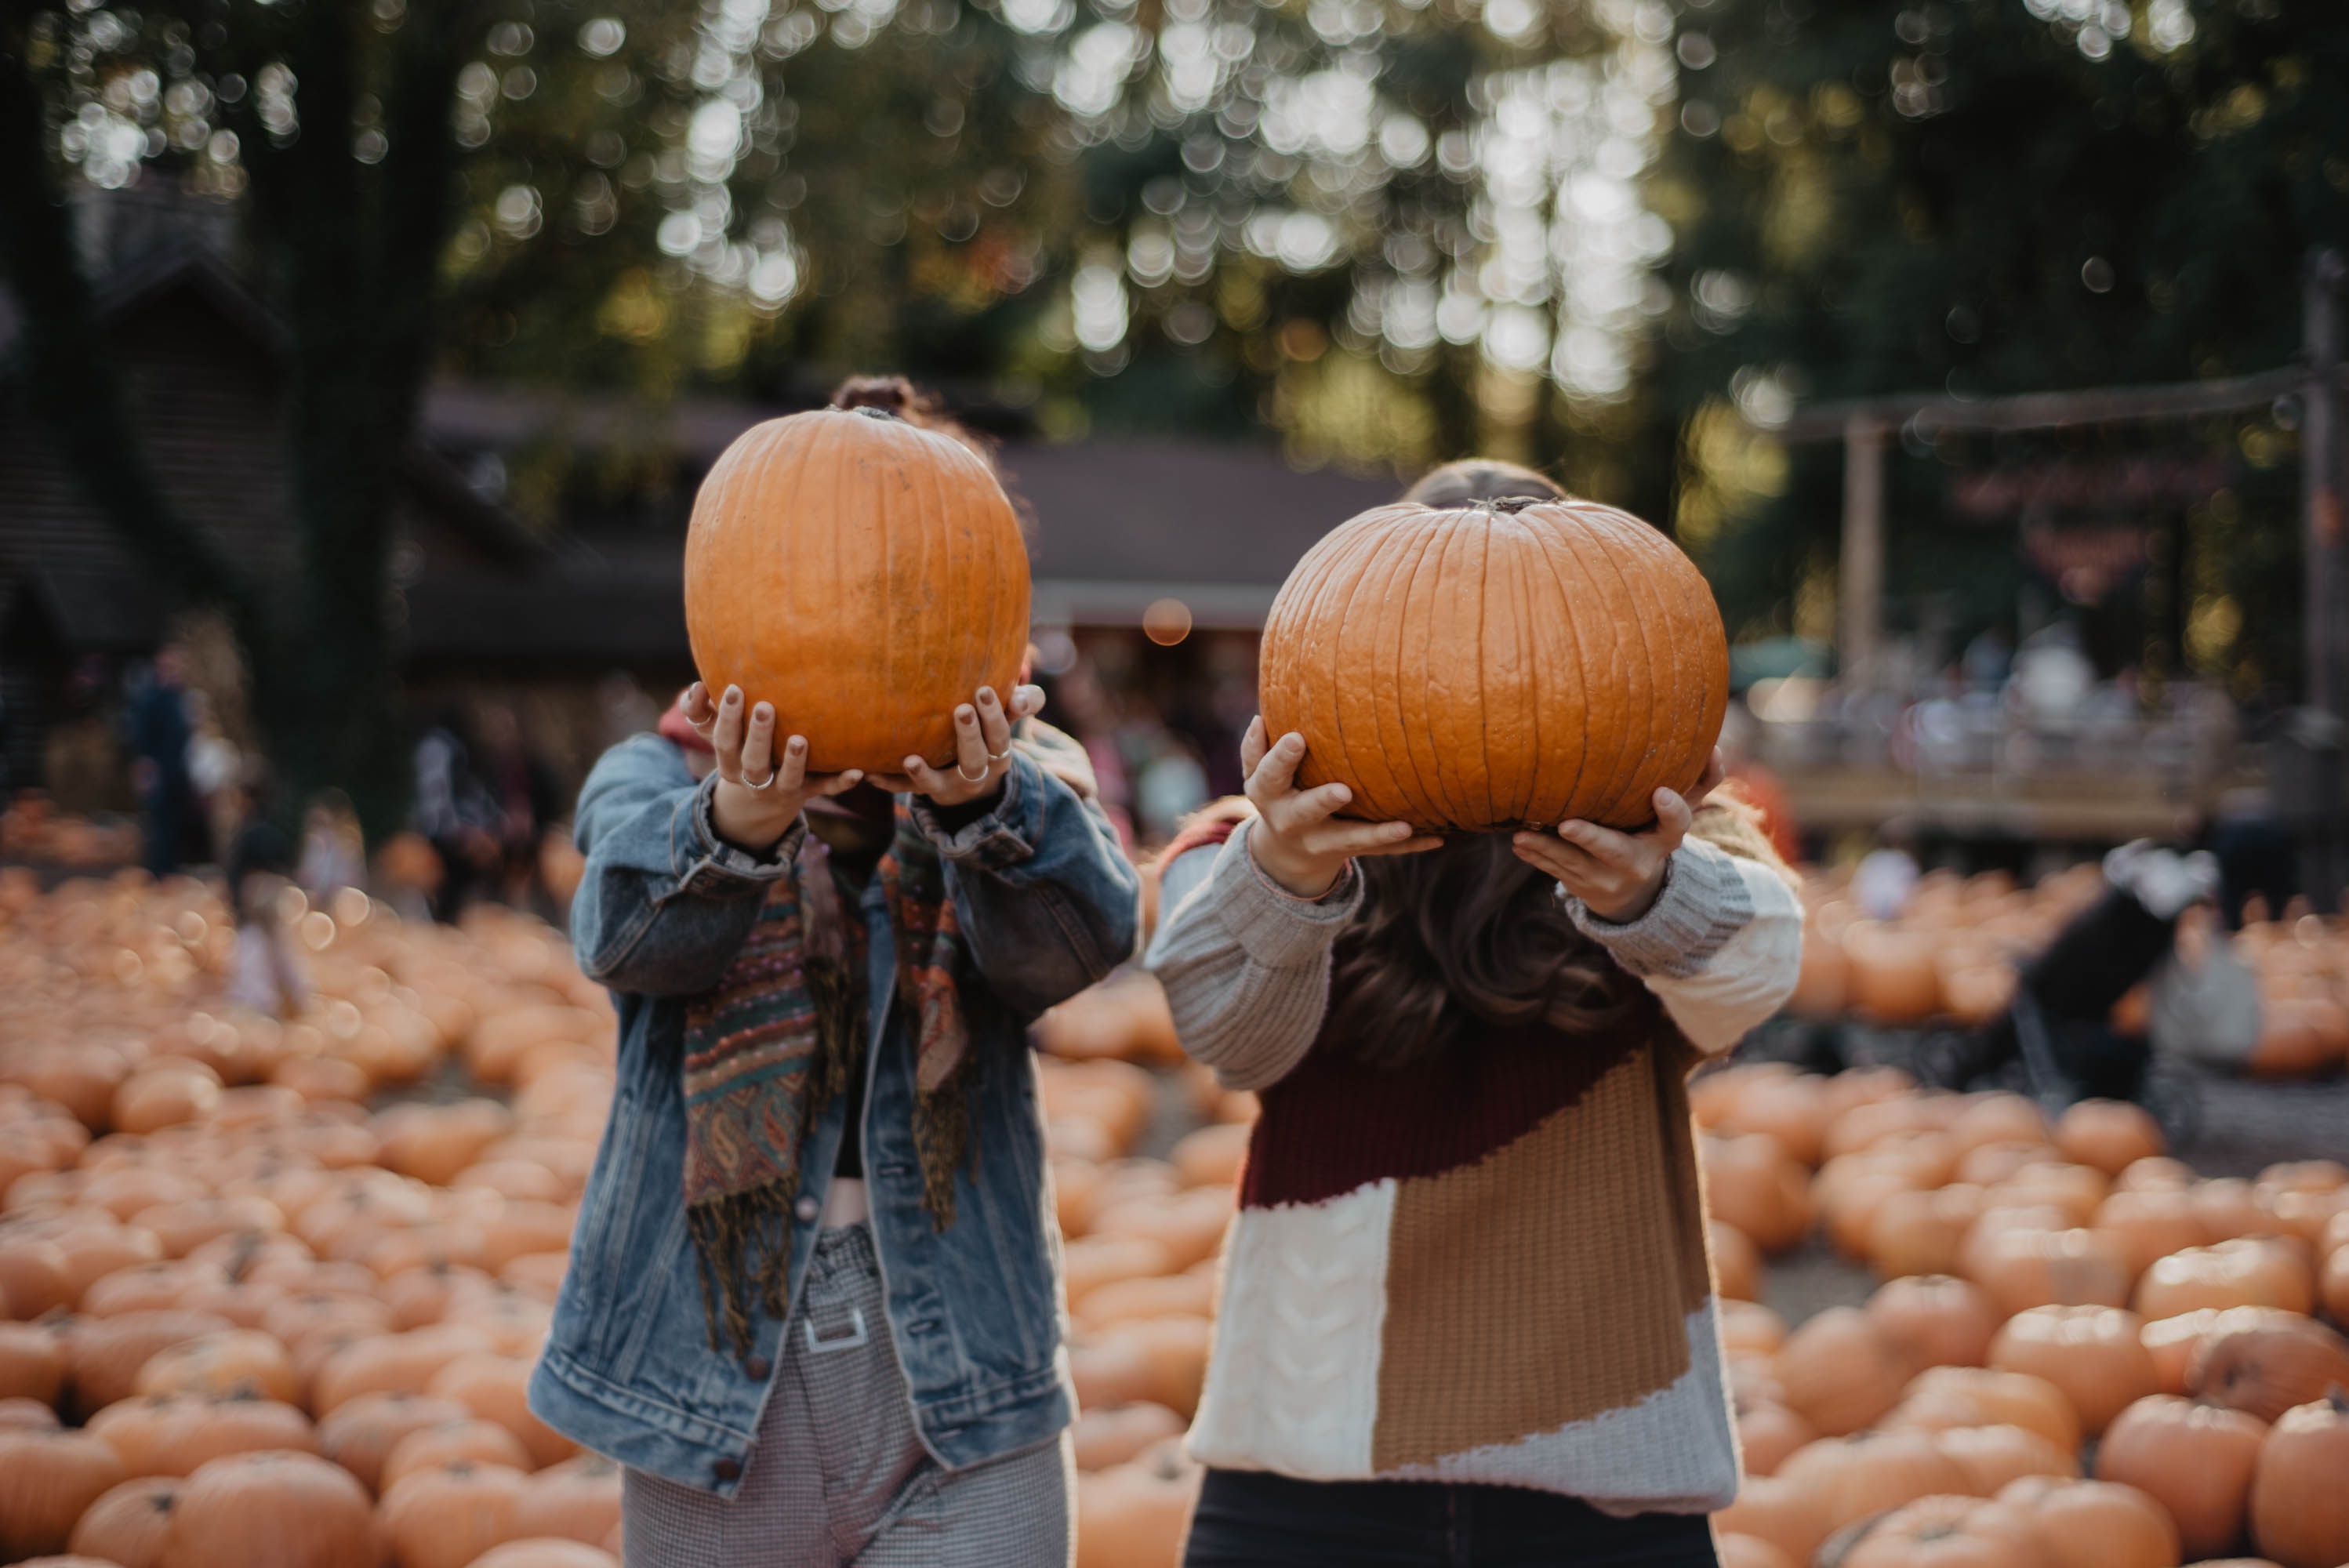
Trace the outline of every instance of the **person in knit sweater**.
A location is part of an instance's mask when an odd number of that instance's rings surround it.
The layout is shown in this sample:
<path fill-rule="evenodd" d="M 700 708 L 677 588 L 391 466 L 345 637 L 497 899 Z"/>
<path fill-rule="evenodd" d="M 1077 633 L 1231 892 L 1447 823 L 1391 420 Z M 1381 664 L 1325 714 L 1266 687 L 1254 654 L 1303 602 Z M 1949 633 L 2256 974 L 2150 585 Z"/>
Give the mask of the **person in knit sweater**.
<path fill-rule="evenodd" d="M 1688 798 L 1657 790 L 1653 827 L 1630 833 L 1570 820 L 1552 831 L 1427 839 L 1402 824 L 1340 820 L 1346 787 L 1296 788 L 1304 739 L 1268 735 L 1259 717 L 1242 748 L 1252 815 L 1206 821 L 1170 847 L 1149 965 L 1164 982 L 1184 1046 L 1229 1086 L 1261 1096 L 1225 1259 L 1216 1343 L 1189 1449 L 1208 1468 L 1187 1551 L 1188 1568 L 1320 1564 L 1711 1564 L 1709 1513 L 1733 1499 L 1739 1462 L 1719 1343 L 1685 1077 L 1782 1005 L 1799 968 L 1801 916 L 1789 875 L 1747 809 L 1709 799 L 1719 760 Z M 1547 486 L 1537 477 L 1485 465 L 1477 485 Z"/>

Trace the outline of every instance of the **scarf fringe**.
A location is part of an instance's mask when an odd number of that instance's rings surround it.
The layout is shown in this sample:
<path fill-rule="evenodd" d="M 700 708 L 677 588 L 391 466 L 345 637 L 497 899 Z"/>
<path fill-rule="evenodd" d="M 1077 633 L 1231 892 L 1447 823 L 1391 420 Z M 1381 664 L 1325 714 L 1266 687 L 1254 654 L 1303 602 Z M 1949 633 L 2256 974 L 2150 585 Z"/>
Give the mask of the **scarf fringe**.
<path fill-rule="evenodd" d="M 711 1350 L 724 1353 L 730 1341 L 736 1359 L 749 1359 L 755 1347 L 753 1312 L 761 1310 L 781 1318 L 786 1309 L 792 1212 L 797 1187 L 796 1173 L 765 1186 L 691 1205 L 687 1210 L 688 1231 L 699 1260 L 698 1273 Z"/>

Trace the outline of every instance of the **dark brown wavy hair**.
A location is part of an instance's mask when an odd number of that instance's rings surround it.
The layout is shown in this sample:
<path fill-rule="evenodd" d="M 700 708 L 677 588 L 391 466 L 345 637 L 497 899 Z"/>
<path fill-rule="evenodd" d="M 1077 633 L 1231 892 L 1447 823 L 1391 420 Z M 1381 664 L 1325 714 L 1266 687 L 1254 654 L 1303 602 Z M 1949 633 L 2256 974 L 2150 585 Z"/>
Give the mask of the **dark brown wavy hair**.
<path fill-rule="evenodd" d="M 847 377 L 833 392 L 828 406 L 836 409 L 879 407 L 916 427 L 951 438 L 969 449 L 992 469 L 996 467 L 993 444 L 954 419 L 936 394 L 920 389 L 903 375 L 860 375 Z"/>
<path fill-rule="evenodd" d="M 1468 1045 L 1479 1031 L 1544 1023 L 1572 1033 L 1598 1032 L 1620 1023 L 1634 1006 L 1636 987 L 1601 948 L 1573 927 L 1548 876 L 1516 857 L 1506 833 L 1452 834 L 1441 848 L 1412 855 L 1361 858 L 1355 863 L 1365 882 L 1364 903 L 1336 944 L 1329 1030 L 1361 1059 L 1377 1067 L 1398 1068 Z M 1565 492 L 1538 472 L 1498 459 L 1473 459 L 1444 465 L 1422 477 L 1402 498 L 1437 508 L 1468 507 L 1489 501 L 1560 500 Z"/>

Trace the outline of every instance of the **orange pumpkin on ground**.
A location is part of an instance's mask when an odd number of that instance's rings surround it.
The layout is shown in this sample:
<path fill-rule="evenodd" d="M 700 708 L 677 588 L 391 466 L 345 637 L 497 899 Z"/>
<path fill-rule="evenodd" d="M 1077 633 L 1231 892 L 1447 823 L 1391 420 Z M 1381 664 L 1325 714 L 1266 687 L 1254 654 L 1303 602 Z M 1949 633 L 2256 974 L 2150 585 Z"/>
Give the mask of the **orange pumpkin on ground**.
<path fill-rule="evenodd" d="M 126 1568 L 163 1568 L 182 1480 L 175 1477 L 147 1476 L 125 1481 L 102 1494 L 83 1513 L 72 1531 L 69 1544 L 73 1553 Z"/>
<path fill-rule="evenodd" d="M 2068 1398 L 2046 1379 L 2026 1373 L 1987 1368 L 1933 1367 L 1920 1373 L 1904 1392 L 1899 1404 L 1884 1418 L 1887 1429 L 1944 1430 L 1952 1428 L 2011 1423 L 2039 1434 L 2066 1452 L 2078 1449 L 2081 1440 L 2080 1420 Z"/>
<path fill-rule="evenodd" d="M 2201 1245 L 2207 1239 L 2205 1228 L 2189 1195 L 2181 1190 L 2115 1190 L 2098 1208 L 2092 1229 L 2115 1240 L 2134 1273 L 2140 1275 L 2158 1260 L 2171 1253 Z"/>
<path fill-rule="evenodd" d="M 1984 1189 L 1967 1181 L 1930 1190 L 1906 1190 L 1890 1192 L 1879 1202 L 1870 1222 L 1866 1252 L 1877 1273 L 1889 1280 L 1909 1275 L 1952 1274 L 1960 1271 L 1966 1238 L 1983 1211 Z"/>
<path fill-rule="evenodd" d="M 0 1431 L 0 1559 L 10 1562 L 65 1551 L 76 1522 L 91 1503 L 128 1478 L 122 1460 L 107 1442 L 81 1431 L 19 1429 Z"/>
<path fill-rule="evenodd" d="M 1837 1560 L 1837 1568 L 1912 1568 L 1928 1563 L 1933 1568 L 2044 1568 L 2044 1553 L 2036 1532 L 2019 1509 L 1970 1496 L 1931 1495 L 1906 1503 L 1870 1522 Z"/>
<path fill-rule="evenodd" d="M 2138 1399 L 2112 1422 L 2097 1449 L 2095 1477 L 2133 1486 L 2159 1502 L 2176 1523 L 2185 1554 L 2200 1557 L 2226 1551 L 2238 1542 L 2246 1522 L 2252 1477 L 2267 1429 L 2263 1422 L 2237 1411 L 2214 1408 L 2165 1394 Z"/>
<path fill-rule="evenodd" d="M 1858 1309 L 1838 1306 L 1819 1313 L 1793 1331 L 1777 1353 L 1774 1368 L 1785 1390 L 1785 1403 L 1823 1433 L 1840 1437 L 1871 1425 L 1899 1403 L 1910 1371 L 1909 1364 L 1879 1326 Z"/>
<path fill-rule="evenodd" d="M 1740 1398 L 1735 1401 L 1735 1428 L 1746 1473 L 1752 1475 L 1773 1476 L 1789 1456 L 1818 1439 L 1819 1433 L 1807 1420 L 1781 1405 L 1766 1400 Z"/>
<path fill-rule="evenodd" d="M 910 754 L 941 766 L 954 754 L 951 711 L 986 684 L 1008 700 L 1018 678 L 1029 631 L 1030 580 L 1025 547 L 1012 506 L 985 463 L 957 441 L 892 418 L 828 408 L 765 422 L 739 436 L 707 473 L 695 501 L 685 549 L 685 615 L 696 665 L 714 695 L 737 683 L 749 701 L 774 704 L 777 737 L 805 735 L 810 770 L 898 772 Z"/>
<path fill-rule="evenodd" d="M 2349 1558 L 2349 1391 L 2334 1388 L 2324 1398 L 2285 1412 L 2271 1428 L 2261 1451 L 2252 1486 L 2251 1507 L 2253 1537 L 2260 1550 L 2286 1568 L 2331 1568 Z"/>
<path fill-rule="evenodd" d="M 2322 1398 L 2332 1387 L 2349 1387 L 2349 1340 L 2312 1318 L 2281 1317 L 2275 1321 L 2207 1334 L 2199 1343 L 2188 1374 L 2189 1392 L 2208 1402 L 2248 1413 L 2264 1423 L 2278 1419 L 2287 1409 Z"/>
<path fill-rule="evenodd" d="M 181 1488 L 167 1559 L 168 1568 L 254 1568 L 263 1542 L 270 1568 L 380 1568 L 384 1544 L 365 1490 L 347 1471 L 309 1454 L 271 1451 L 226 1457 L 204 1464 Z"/>
<path fill-rule="evenodd" d="M 0 1322 L 0 1398 L 27 1398 L 49 1406 L 55 1404 L 67 1377 L 67 1357 L 62 1337 L 47 1326 L 26 1323 Z"/>
<path fill-rule="evenodd" d="M 1752 1301 L 1759 1298 L 1763 1265 L 1759 1251 L 1743 1231 L 1723 1220 L 1706 1220 L 1708 1248 L 1717 1294 L 1725 1299 Z"/>
<path fill-rule="evenodd" d="M 539 1468 L 578 1453 L 578 1444 L 548 1427 L 528 1408 L 527 1387 L 533 1363 L 518 1357 L 492 1354 L 470 1354 L 452 1360 L 432 1377 L 427 1392 L 456 1400 L 483 1418 L 503 1427 L 518 1439 Z"/>
<path fill-rule="evenodd" d="M 2163 1156 L 2167 1142 L 2158 1122 L 2141 1107 L 2123 1101 L 2092 1099 L 2074 1104 L 2058 1119 L 2054 1139 L 2065 1158 L 2116 1177 L 2138 1160 Z"/>
<path fill-rule="evenodd" d="M 1079 1475 L 1076 1495 L 1077 1538 L 1074 1568 L 1177 1568 L 1203 1471 L 1182 1457 L 1176 1444 L 1159 1444 L 1133 1461 Z"/>
<path fill-rule="evenodd" d="M 415 1471 L 389 1483 L 381 1502 L 381 1522 L 394 1568 L 466 1568 L 488 1550 L 515 1537 L 514 1520 L 527 1479 L 522 1471 L 510 1467 L 458 1462 Z"/>
<path fill-rule="evenodd" d="M 2033 1477 L 2013 1482 L 1998 1493 L 1998 1501 L 2019 1509 L 2038 1542 L 2049 1568 L 2175 1568 L 2180 1558 L 2177 1528 L 2158 1502 L 2134 1488 L 2116 1483 Z"/>
<path fill-rule="evenodd" d="M 1967 1274 L 1986 1290 L 2000 1311 L 2011 1315 L 2044 1305 L 2125 1306 L 2135 1273 L 2116 1241 L 2084 1228 L 2053 1230 L 2017 1227 L 1978 1235 L 1970 1244 Z"/>
<path fill-rule="evenodd" d="M 1345 781 L 1353 792 L 1347 814 L 1438 830 L 1492 830 L 1580 818 L 1627 829 L 1651 821 L 1655 789 L 1689 789 L 1706 768 L 1728 699 L 1727 646 L 1718 611 L 1703 577 L 1668 538 L 1630 514 L 1593 502 L 1565 500 L 1435 509 L 1407 502 L 1374 509 L 1338 527 L 1306 552 L 1278 595 L 1265 624 L 1259 668 L 1260 706 L 1271 735 L 1299 731 L 1308 742 L 1300 785 Z"/>
<path fill-rule="evenodd" d="M 300 1397 L 299 1382 L 283 1345 L 274 1336 L 254 1329 L 238 1329 L 190 1340 L 158 1352 L 140 1367 L 135 1387 L 141 1394 L 194 1393 L 224 1396 L 246 1395 L 289 1403 Z"/>
<path fill-rule="evenodd" d="M 1814 1489 L 1780 1477 L 1747 1476 L 1731 1505 L 1712 1516 L 1716 1533 L 1750 1535 L 1776 1548 L 1797 1564 L 1807 1564 L 1831 1531 Z"/>
<path fill-rule="evenodd" d="M 2202 1307 L 2270 1306 L 2306 1315 L 2314 1306 L 2313 1270 L 2297 1243 L 2272 1238 L 2242 1237 L 2175 1253 L 2153 1263 L 2138 1283 L 2136 1296 L 2138 1314 L 2148 1318 L 2170 1316 Z"/>
<path fill-rule="evenodd" d="M 1187 1423 L 1168 1408 L 1143 1400 L 1123 1405 L 1082 1411 L 1071 1429 L 1076 1467 L 1081 1470 L 1100 1470 L 1132 1460 L 1154 1444 L 1183 1435 Z"/>
<path fill-rule="evenodd" d="M 584 1452 L 543 1469 L 529 1479 L 516 1509 L 514 1527 L 518 1538 L 564 1537 L 593 1544 L 601 1542 L 619 1526 L 622 1491 L 621 1467 L 601 1455 Z"/>
<path fill-rule="evenodd" d="M 347 1469 L 372 1492 L 381 1491 L 383 1467 L 400 1440 L 414 1432 L 470 1418 L 471 1412 L 458 1401 L 401 1391 L 364 1394 L 347 1401 L 323 1418 L 316 1429 L 319 1448 L 324 1456 Z"/>
<path fill-rule="evenodd" d="M 211 1313 L 172 1309 L 128 1312 L 112 1317 L 77 1319 L 67 1331 L 68 1370 L 75 1407 L 86 1415 L 135 1394 L 140 1372 L 152 1357 L 171 1347 L 207 1336 L 227 1332 L 234 1326 L 228 1319 Z"/>
<path fill-rule="evenodd" d="M 143 1396 L 118 1402 L 93 1416 L 85 1429 L 112 1445 L 132 1475 L 184 1477 L 212 1460 L 236 1453 L 279 1449 L 315 1451 L 316 1437 L 307 1417 L 290 1404 L 248 1397 L 223 1398 L 192 1394 Z"/>
<path fill-rule="evenodd" d="M 1878 1512 L 1933 1494 L 1963 1492 L 1968 1480 L 1963 1470 L 1941 1451 L 1932 1435 L 1920 1432 L 1883 1431 L 1819 1440 L 1791 1456 L 1781 1467 L 1776 1478 L 1808 1490 L 1831 1532 Z"/>
<path fill-rule="evenodd" d="M 1763 1133 L 1704 1139 L 1699 1150 L 1704 1171 L 1707 1212 L 1735 1226 L 1764 1252 L 1779 1252 L 1800 1241 L 1810 1224 L 1807 1172 L 1785 1153 L 1775 1140 Z"/>
<path fill-rule="evenodd" d="M 387 1493 L 408 1475 L 464 1464 L 479 1467 L 499 1467 L 528 1472 L 533 1468 L 528 1450 L 503 1426 L 478 1418 L 468 1418 L 416 1430 L 400 1439 L 385 1459 L 380 1473 L 380 1491 Z"/>
<path fill-rule="evenodd" d="M 2178 1395 L 2191 1394 L 2192 1362 L 2205 1337 L 2245 1328 L 2300 1321 L 2297 1315 L 2265 1307 L 2207 1308 L 2147 1321 L 2139 1332 L 2141 1340 L 2154 1357 L 2160 1391 Z"/>
<path fill-rule="evenodd" d="M 2083 1429 L 2093 1437 L 2133 1402 L 2158 1389 L 2158 1376 L 2151 1356 L 2140 1339 L 2141 1322 L 2133 1315 L 2116 1308 L 2047 1306 L 2019 1313 L 2002 1327 L 1991 1346 L 1990 1362 L 1994 1368 L 2034 1374 L 2061 1389 L 2079 1415 Z"/>
<path fill-rule="evenodd" d="M 2040 1434 L 2012 1424 L 1953 1428 L 1936 1433 L 1935 1442 L 1942 1454 L 1957 1464 L 1968 1480 L 1964 1491 L 1973 1496 L 1991 1497 L 2013 1480 L 2033 1475 L 2075 1478 L 2080 1472 L 2076 1457 Z"/>
<path fill-rule="evenodd" d="M 1864 1310 L 1894 1348 L 1913 1367 L 1984 1365 L 2000 1322 L 1987 1295 L 1971 1282 L 1945 1275 L 1915 1275 L 1893 1279 L 1874 1293 Z"/>

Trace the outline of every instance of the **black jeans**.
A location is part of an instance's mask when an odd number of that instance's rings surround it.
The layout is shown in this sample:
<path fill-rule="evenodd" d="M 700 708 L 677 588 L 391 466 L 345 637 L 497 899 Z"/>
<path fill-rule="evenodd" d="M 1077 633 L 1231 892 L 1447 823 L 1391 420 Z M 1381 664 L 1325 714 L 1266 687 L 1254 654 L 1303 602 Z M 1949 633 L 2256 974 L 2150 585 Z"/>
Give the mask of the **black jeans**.
<path fill-rule="evenodd" d="M 1185 1568 L 1718 1568 L 1709 1522 L 1705 1516 L 1651 1513 L 1619 1519 L 1569 1497 L 1505 1486 L 1401 1481 L 1310 1481 L 1268 1474 L 1210 1469 L 1206 1476 L 1185 1559 Z"/>

